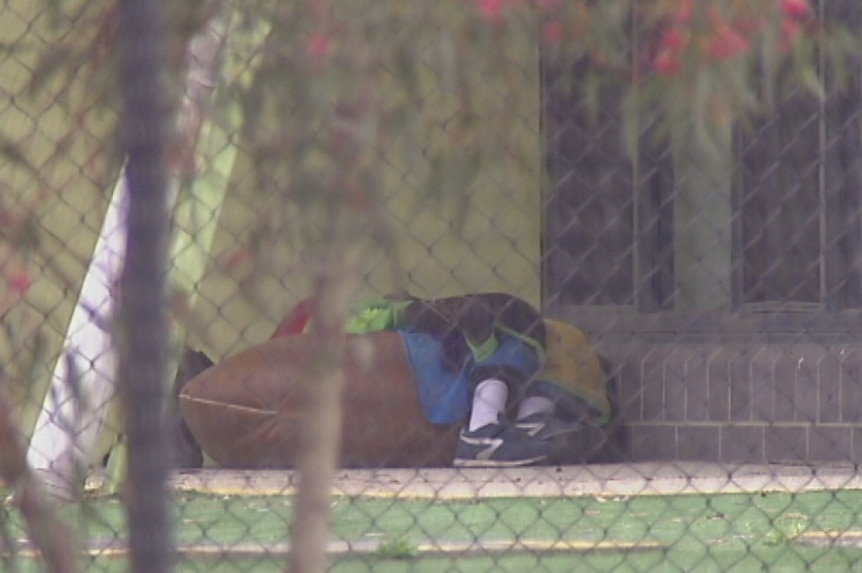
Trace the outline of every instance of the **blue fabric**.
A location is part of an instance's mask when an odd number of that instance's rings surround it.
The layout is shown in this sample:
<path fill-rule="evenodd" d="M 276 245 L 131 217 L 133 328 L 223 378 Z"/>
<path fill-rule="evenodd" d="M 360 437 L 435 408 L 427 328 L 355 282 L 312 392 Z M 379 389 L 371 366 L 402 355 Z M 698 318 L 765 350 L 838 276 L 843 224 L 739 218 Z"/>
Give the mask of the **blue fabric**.
<path fill-rule="evenodd" d="M 459 355 L 452 352 L 452 346 L 460 343 L 464 339 L 459 335 L 440 336 L 424 333 L 400 332 L 414 376 L 420 402 L 428 420 L 436 424 L 451 424 L 463 421 L 469 414 L 472 402 L 471 375 L 475 367 L 489 365 L 506 365 L 523 373 L 527 379 L 539 369 L 540 361 L 532 347 L 515 337 L 503 335 L 496 351 L 486 360 L 477 363 L 466 352 L 457 364 L 451 364 L 453 356 Z"/>

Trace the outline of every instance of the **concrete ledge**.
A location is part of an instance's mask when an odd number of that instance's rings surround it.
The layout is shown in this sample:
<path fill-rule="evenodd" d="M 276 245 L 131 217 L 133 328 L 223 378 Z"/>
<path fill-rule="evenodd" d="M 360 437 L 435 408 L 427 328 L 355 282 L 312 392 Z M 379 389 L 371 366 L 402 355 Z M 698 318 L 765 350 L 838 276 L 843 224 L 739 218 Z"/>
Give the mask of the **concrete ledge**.
<path fill-rule="evenodd" d="M 542 553 L 579 553 L 603 551 L 611 552 L 667 549 L 666 545 L 650 540 L 632 542 L 609 540 L 598 541 L 576 540 L 559 540 L 553 541 L 534 539 L 500 540 L 478 540 L 472 541 L 427 541 L 405 547 L 405 554 L 389 554 L 386 542 L 374 541 L 330 541 L 325 549 L 329 557 L 352 557 L 374 555 L 399 559 L 438 555 L 465 557 L 469 556 L 510 555 L 517 552 Z M 291 545 L 287 543 L 238 543 L 232 544 L 195 543 L 177 545 L 174 550 L 178 556 L 200 560 L 212 560 L 253 558 L 284 559 L 291 553 Z M 129 553 L 128 544 L 121 539 L 91 541 L 83 552 L 92 557 L 111 558 L 126 558 Z M 41 554 L 29 544 L 23 544 L 16 552 L 17 557 L 38 558 Z"/>
<path fill-rule="evenodd" d="M 690 462 L 680 462 L 519 468 L 515 469 L 421 469 L 342 470 L 338 473 L 334 486 L 334 496 L 375 497 L 397 499 L 434 499 L 463 500 L 518 497 L 573 497 L 586 496 L 611 498 L 644 495 L 668 495 L 823 491 L 830 490 L 862 489 L 862 479 L 855 464 L 811 465 L 730 465 Z M 295 472 L 287 470 L 248 471 L 213 469 L 175 475 L 170 484 L 176 491 L 198 491 L 224 495 L 295 495 Z"/>

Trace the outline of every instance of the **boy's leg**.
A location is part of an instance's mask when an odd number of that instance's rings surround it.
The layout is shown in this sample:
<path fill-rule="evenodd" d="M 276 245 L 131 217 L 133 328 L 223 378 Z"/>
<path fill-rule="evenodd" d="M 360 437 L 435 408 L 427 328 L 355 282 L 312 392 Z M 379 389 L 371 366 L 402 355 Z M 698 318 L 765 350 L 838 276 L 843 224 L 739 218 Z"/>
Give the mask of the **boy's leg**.
<path fill-rule="evenodd" d="M 561 434 L 572 433 L 583 430 L 585 425 L 598 416 L 597 412 L 581 399 L 553 384 L 541 381 L 533 381 L 527 389 L 527 396 L 519 406 L 516 421 L 516 425 L 521 429 L 531 435 L 542 439 L 548 439 Z"/>
<path fill-rule="evenodd" d="M 550 441 L 533 437 L 514 424 L 508 422 L 501 417 L 505 409 L 505 398 L 495 406 L 489 403 L 481 404 L 489 394 L 498 398 L 499 380 L 488 380 L 489 385 L 484 386 L 485 391 L 479 393 L 474 397 L 473 410 L 468 426 L 460 434 L 453 463 L 456 467 L 514 467 L 534 464 L 545 460 L 553 450 L 553 445 Z M 506 384 L 502 383 L 505 393 L 509 393 Z M 493 421 L 488 421 L 494 414 L 498 418 Z"/>
<path fill-rule="evenodd" d="M 553 415 L 554 411 L 554 401 L 547 397 L 534 395 L 524 398 L 519 405 L 516 418 L 518 421 L 532 416 L 541 415 Z"/>
<path fill-rule="evenodd" d="M 504 381 L 496 379 L 487 379 L 477 384 L 473 397 L 472 408 L 467 430 L 473 432 L 486 425 L 498 423 L 505 411 L 508 398 L 508 386 Z"/>

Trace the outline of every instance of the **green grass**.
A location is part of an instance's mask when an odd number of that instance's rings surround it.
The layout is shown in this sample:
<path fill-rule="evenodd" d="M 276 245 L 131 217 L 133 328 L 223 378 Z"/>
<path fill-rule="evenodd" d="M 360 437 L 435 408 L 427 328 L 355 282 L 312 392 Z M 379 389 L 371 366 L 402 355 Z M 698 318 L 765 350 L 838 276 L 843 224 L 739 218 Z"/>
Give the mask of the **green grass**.
<path fill-rule="evenodd" d="M 462 571 L 525 570 L 570 571 L 576 562 L 580 571 L 804 571 L 843 571 L 862 567 L 862 549 L 816 547 L 799 543 L 796 538 L 804 532 L 862 530 L 862 491 L 837 491 L 833 492 L 662 496 L 645 496 L 607 500 L 594 498 L 494 499 L 467 501 L 335 498 L 333 539 L 377 544 L 377 551 L 336 558 L 332 570 L 343 573 L 457 570 Z M 176 540 L 181 545 L 260 543 L 277 544 L 286 541 L 292 512 L 291 496 L 249 497 L 180 493 L 173 508 Z M 426 545 L 475 541 L 498 542 L 516 540 L 614 542 L 629 544 L 648 542 L 659 544 L 660 549 L 599 549 L 587 552 L 510 552 L 469 555 L 430 554 L 419 549 Z M 103 542 L 122 538 L 126 529 L 122 508 L 116 497 L 91 499 L 83 512 L 67 507 L 64 516 L 82 537 Z M 182 559 L 178 571 L 282 571 L 285 558 L 236 558 L 216 560 L 210 556 Z M 123 558 L 98 558 L 86 570 L 125 571 Z M 13 537 L 24 537 L 20 517 L 6 505 L 7 525 Z M 21 559 L 22 571 L 34 570 L 30 559 Z"/>

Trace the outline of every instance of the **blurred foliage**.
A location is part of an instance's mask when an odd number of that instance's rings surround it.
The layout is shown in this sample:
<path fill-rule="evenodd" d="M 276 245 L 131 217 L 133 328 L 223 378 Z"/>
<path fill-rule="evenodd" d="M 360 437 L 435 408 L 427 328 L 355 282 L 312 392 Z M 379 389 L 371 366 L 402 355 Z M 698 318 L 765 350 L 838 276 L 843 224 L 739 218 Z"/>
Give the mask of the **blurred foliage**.
<path fill-rule="evenodd" d="M 626 94 L 623 112 L 633 146 L 643 114 L 662 114 L 666 134 L 691 121 L 707 135 L 711 125 L 726 126 L 767 110 L 776 99 L 776 90 L 802 88 L 819 95 L 824 63 L 840 73 L 859 48 L 855 37 L 807 0 L 602 0 L 489 0 L 425 2 L 378 2 L 371 0 L 305 0 L 286 3 L 269 0 L 238 2 L 191 0 L 167 3 L 172 63 L 170 86 L 182 89 L 188 41 L 220 9 L 231 11 L 229 50 L 245 51 L 244 62 L 257 64 L 240 74 L 225 74 L 221 87 L 243 111 L 242 147 L 256 165 L 257 186 L 263 198 L 283 197 L 322 217 L 315 222 L 331 230 L 337 219 L 349 234 L 369 227 L 382 231 L 382 222 L 357 215 L 372 213 L 386 152 L 398 147 L 406 156 L 414 175 L 430 194 L 460 193 L 472 183 L 484 157 L 505 152 L 507 136 L 518 117 L 483 118 L 475 77 L 502 78 L 505 86 L 523 79 L 504 51 L 515 35 L 527 35 L 543 46 L 545 64 L 561 69 L 586 61 L 567 81 L 593 108 L 601 104 L 602 85 L 623 86 Z M 115 109 L 117 98 L 116 3 L 111 0 L 45 0 L 56 37 L 33 73 L 27 89 L 31 97 L 54 85 L 53 102 L 89 113 L 97 107 Z M 83 74 L 87 88 L 84 100 L 67 97 Z M 264 199 L 260 233 L 272 227 L 265 219 L 275 216 Z M 328 210 L 335 205 L 346 208 L 351 216 L 341 218 Z M 5 156 L 15 156 L 14 143 L 3 146 Z M 118 146 L 104 145 L 103 153 L 115 152 Z"/>
<path fill-rule="evenodd" d="M 244 238 L 255 252 L 265 251 L 275 233 L 292 233 L 308 249 L 322 255 L 369 236 L 385 248 L 391 241 L 381 207 L 382 174 L 393 153 L 409 167 L 408 184 L 449 205 L 462 221 L 469 209 L 470 189 L 482 167 L 491 157 L 529 163 L 509 146 L 514 127 L 525 120 L 516 113 L 488 113 L 491 97 L 504 102 L 526 77 L 507 53 L 526 36 L 542 55 L 542 64 L 560 72 L 569 88 L 594 111 L 603 104 L 608 85 L 623 92 L 621 113 L 630 152 L 642 143 L 646 125 L 657 139 L 684 145 L 692 127 L 704 142 L 721 145 L 728 127 L 745 126 L 770 109 L 781 93 L 801 90 L 821 98 L 827 69 L 833 84 L 840 84 L 849 66 L 858 60 L 859 41 L 842 22 L 837 0 L 811 5 L 805 0 L 443 0 L 435 2 L 381 2 L 377 0 L 247 0 L 190 0 L 167 3 L 171 62 L 164 83 L 177 107 L 187 80 L 189 40 L 219 12 L 230 15 L 228 51 L 216 106 L 207 111 L 211 121 L 229 126 L 238 111 L 242 131 L 234 141 L 254 167 L 257 223 Z M 120 146 L 115 144 L 118 95 L 116 1 L 44 0 L 51 38 L 22 38 L 1 48 L 10 53 L 47 44 L 20 97 L 37 98 L 65 109 L 74 126 L 52 153 L 57 160 L 82 133 L 108 133 L 111 139 L 90 141 L 95 169 L 87 175 L 106 187 L 122 161 Z M 11 254 L 0 259 L 4 288 L 18 294 L 27 289 L 28 273 L 19 256 L 41 240 L 25 222 L 3 229 L 0 239 Z M 18 142 L 0 133 L 0 154 L 37 175 L 40 167 L 28 164 Z M 107 120 L 111 130 L 88 129 L 88 124 Z M 50 200 L 52 188 L 45 186 L 35 201 Z M 3 310 L 15 299 L 3 293 Z M 184 154 L 181 137 L 173 152 Z M 0 204 L 0 216 L 10 217 L 7 207 Z"/>
<path fill-rule="evenodd" d="M 857 62 L 860 54 L 858 33 L 844 24 L 842 10 L 853 12 L 852 3 L 828 0 L 812 5 L 806 0 L 611 0 L 600 2 L 585 0 L 536 0 L 536 4 L 545 8 L 542 38 L 548 65 L 564 70 L 574 62 L 588 63 L 566 79 L 593 111 L 601 104 L 603 89 L 609 85 L 622 88 L 624 125 L 628 150 L 634 153 L 645 125 L 656 125 L 655 137 L 683 146 L 691 126 L 704 146 L 723 145 L 725 130 L 735 127 L 747 128 L 756 118 L 770 112 L 782 95 L 804 91 L 817 98 L 824 98 L 824 85 L 827 69 L 835 79 L 829 89 L 836 90 L 846 86 L 848 67 Z"/>
<path fill-rule="evenodd" d="M 313 262 L 338 260 L 358 242 L 370 239 L 389 251 L 393 243 L 382 207 L 383 171 L 395 155 L 409 167 L 409 185 L 451 207 L 462 221 L 469 209 L 471 187 L 489 158 L 530 163 L 511 148 L 512 133 L 525 118 L 495 107 L 523 87 L 525 74 L 509 55 L 527 38 L 545 65 L 561 73 L 568 88 L 594 111 L 606 103 L 602 95 L 609 86 L 622 91 L 626 142 L 633 156 L 647 124 L 659 142 L 685 145 L 692 126 L 700 139 L 722 151 L 722 134 L 767 112 L 784 93 L 802 90 L 822 98 L 827 74 L 834 90 L 859 58 L 859 41 L 842 22 L 837 0 L 811 5 L 805 0 L 401 0 L 385 2 L 378 0 L 189 0 L 167 2 L 169 68 L 163 82 L 177 111 L 187 83 L 189 41 L 218 14 L 230 15 L 227 61 L 209 119 L 227 129 L 238 112 L 241 128 L 233 142 L 254 167 L 256 225 L 244 237 L 256 254 L 266 251 L 274 235 L 293 232 Z M 49 37 L 23 35 L 0 49 L 5 54 L 33 51 L 41 55 L 15 98 L 33 99 L 63 111 L 71 127 L 40 164 L 31 161 L 23 148 L 30 143 L 0 132 L 0 156 L 28 173 L 36 189 L 26 204 L 0 205 L 0 314 L 4 317 L 26 292 L 34 273 L 31 256 L 41 257 L 39 269 L 54 269 L 51 237 L 39 232 L 33 213 L 62 192 L 41 181 L 41 170 L 83 139 L 92 151 L 78 171 L 102 189 L 109 189 L 123 159 L 117 136 L 119 99 L 117 4 L 114 0 L 42 0 Z M 25 332 L 5 320 L 0 343 L 21 361 L 1 374 L 16 381 L 44 377 L 44 344 L 24 345 Z M 188 156 L 179 128 L 172 153 Z M 392 553 L 410 553 L 409 544 L 393 543 Z"/>

